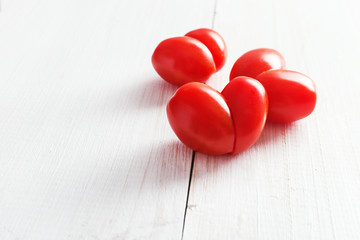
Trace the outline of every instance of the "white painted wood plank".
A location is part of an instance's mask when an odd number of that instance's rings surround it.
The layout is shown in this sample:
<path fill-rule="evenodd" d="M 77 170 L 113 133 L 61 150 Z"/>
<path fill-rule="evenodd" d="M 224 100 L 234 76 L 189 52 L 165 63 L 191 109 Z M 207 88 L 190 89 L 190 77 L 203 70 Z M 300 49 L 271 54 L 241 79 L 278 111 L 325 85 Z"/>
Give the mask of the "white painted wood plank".
<path fill-rule="evenodd" d="M 123 1 L 65 0 L 51 1 L 3 0 L 0 16 L 0 229 L 0 239 L 180 239 L 186 199 L 192 152 L 177 141 L 167 122 L 164 105 L 176 89 L 158 78 L 151 65 L 151 54 L 157 44 L 165 38 L 184 34 L 188 31 L 201 26 L 210 27 L 214 5 L 205 1 Z"/>
<path fill-rule="evenodd" d="M 359 7 L 357 1 L 287 1 L 283 0 L 261 1 L 248 1 L 218 0 L 215 23 L 215 29 L 222 33 L 229 46 L 229 60 L 224 69 L 209 84 L 221 90 L 225 84 L 234 61 L 244 52 L 254 48 L 267 47 L 278 49 L 286 57 L 289 69 L 300 71 L 312 77 L 317 84 L 318 92 L 318 103 L 314 113 L 310 117 L 290 125 L 268 124 L 258 143 L 246 152 L 235 156 L 211 157 L 196 153 L 184 234 L 185 239 L 360 239 L 360 153 L 358 141 L 360 137 L 360 126 L 359 96 L 360 84 L 358 72 L 360 51 Z"/>

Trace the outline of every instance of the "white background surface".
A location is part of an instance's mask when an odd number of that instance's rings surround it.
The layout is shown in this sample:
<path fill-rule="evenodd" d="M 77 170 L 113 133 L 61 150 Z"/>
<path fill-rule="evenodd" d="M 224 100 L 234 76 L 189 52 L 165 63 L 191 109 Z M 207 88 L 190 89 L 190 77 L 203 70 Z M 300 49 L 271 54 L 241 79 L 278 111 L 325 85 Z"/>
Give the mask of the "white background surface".
<path fill-rule="evenodd" d="M 359 150 L 360 128 L 359 92 L 360 20 L 358 1 L 315 1 L 311 0 L 299 1 L 275 0 L 269 1 L 231 0 L 201 1 L 185 0 L 180 1 L 70 0 L 1 0 L 0 20 L 0 239 L 246 239 L 360 239 L 360 155 Z M 159 79 L 151 65 L 151 54 L 158 43 L 165 38 L 182 35 L 199 27 L 212 27 L 224 36 L 229 49 L 229 56 L 225 67 L 211 78 L 208 84 L 220 90 L 226 85 L 232 64 L 243 52 L 260 47 L 276 48 L 285 56 L 289 69 L 300 71 L 312 77 L 318 88 L 318 103 L 314 113 L 306 119 L 288 125 L 268 124 L 257 144 L 247 151 L 238 155 L 213 157 L 196 153 L 192 167 L 192 151 L 181 144 L 171 130 L 166 118 L 165 105 L 177 88 Z"/>

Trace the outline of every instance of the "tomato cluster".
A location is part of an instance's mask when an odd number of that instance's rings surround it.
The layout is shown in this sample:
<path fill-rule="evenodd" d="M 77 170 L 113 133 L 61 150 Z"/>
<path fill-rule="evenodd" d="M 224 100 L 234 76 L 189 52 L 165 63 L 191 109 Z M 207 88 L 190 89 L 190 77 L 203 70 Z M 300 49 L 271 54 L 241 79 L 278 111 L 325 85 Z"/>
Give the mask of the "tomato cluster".
<path fill-rule="evenodd" d="M 167 105 L 167 114 L 170 125 L 177 136 L 182 142 L 193 150 L 212 155 L 219 155 L 227 153 L 234 154 L 244 151 L 254 144 L 262 133 L 266 121 L 287 123 L 295 121 L 306 117 L 314 110 L 316 102 L 316 90 L 313 81 L 302 73 L 286 70 L 284 57 L 276 50 L 264 48 L 256 49 L 243 54 L 234 64 L 230 74 L 230 80 L 221 93 L 204 83 L 210 76 L 224 66 L 227 54 L 227 48 L 223 39 L 218 33 L 210 29 L 198 29 L 188 33 L 183 37 L 177 37 L 164 40 L 157 46 L 152 57 L 153 66 L 160 76 L 165 80 L 180 87 L 169 101 Z"/>
<path fill-rule="evenodd" d="M 291 122 L 301 119 L 309 115 L 314 110 L 316 102 L 316 90 L 314 82 L 310 78 L 303 74 L 295 71 L 285 70 L 285 61 L 282 55 L 278 51 L 271 49 L 261 48 L 259 49 L 251 50 L 240 57 L 234 64 L 230 74 L 230 81 L 238 76 L 249 76 L 258 80 L 264 87 L 268 95 L 269 105 L 267 121 L 284 123 Z"/>

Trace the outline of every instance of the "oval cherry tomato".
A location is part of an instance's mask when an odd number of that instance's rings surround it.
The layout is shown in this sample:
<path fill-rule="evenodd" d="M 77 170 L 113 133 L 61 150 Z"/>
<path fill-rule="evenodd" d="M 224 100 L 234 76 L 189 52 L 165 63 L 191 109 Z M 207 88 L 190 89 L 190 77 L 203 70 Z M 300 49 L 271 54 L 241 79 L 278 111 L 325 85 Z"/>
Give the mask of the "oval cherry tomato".
<path fill-rule="evenodd" d="M 207 47 L 197 39 L 186 37 L 175 37 L 164 40 L 160 43 L 155 50 L 152 56 L 152 64 L 159 75 L 165 80 L 176 85 L 182 85 L 189 82 L 204 82 L 216 71 L 214 61 L 211 53 Z"/>
<path fill-rule="evenodd" d="M 236 77 L 241 76 L 246 76 L 254 78 L 263 72 L 268 70 L 275 69 L 281 69 L 285 68 L 285 61 L 282 55 L 277 51 L 273 49 L 263 48 L 258 48 L 260 49 L 255 49 L 245 53 L 239 58 L 237 60 L 234 64 L 230 74 L 230 80 Z"/>
<path fill-rule="evenodd" d="M 217 155 L 228 153 L 233 150 L 234 136 L 234 132 L 233 123 L 230 115 L 230 111 L 224 99 L 219 92 L 204 84 L 192 82 L 181 86 L 167 104 L 167 114 L 170 125 L 177 136 L 183 143 L 192 149 L 206 154 Z"/>
<path fill-rule="evenodd" d="M 200 41 L 209 49 L 212 54 L 216 67 L 216 71 L 218 71 L 224 66 L 227 56 L 227 48 L 224 40 L 220 34 L 215 31 L 211 29 L 203 28 L 202 28 L 195 30 L 191 31 L 184 36 L 186 36 L 194 38 Z"/>
<path fill-rule="evenodd" d="M 310 78 L 303 74 L 298 72 L 287 70 L 270 70 L 272 71 L 267 71 L 259 75 L 256 79 L 259 80 L 266 90 L 268 95 L 269 101 L 268 120 L 274 122 L 292 122 L 303 118 L 309 115 L 314 110 L 316 103 L 316 90 L 314 82 Z"/>
<path fill-rule="evenodd" d="M 232 116 L 235 132 L 235 139 L 234 148 L 231 154 L 234 154 L 245 150 L 254 144 L 260 136 L 263 130 L 266 120 L 268 108 L 268 100 L 266 92 L 264 88 L 260 82 L 250 77 L 236 77 L 223 89 L 222 94 L 226 100 L 230 109 Z"/>

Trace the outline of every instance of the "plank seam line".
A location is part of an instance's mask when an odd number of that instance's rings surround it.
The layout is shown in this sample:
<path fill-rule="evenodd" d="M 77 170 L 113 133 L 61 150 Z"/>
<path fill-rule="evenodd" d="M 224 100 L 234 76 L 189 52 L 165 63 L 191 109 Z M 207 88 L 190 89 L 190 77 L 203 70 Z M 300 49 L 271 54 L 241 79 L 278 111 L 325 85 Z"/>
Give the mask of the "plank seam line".
<path fill-rule="evenodd" d="M 192 179 L 193 173 L 194 164 L 195 158 L 195 151 L 193 151 L 191 164 L 190 171 L 189 181 L 188 185 L 186 201 L 185 209 L 184 213 L 182 231 L 181 240 L 183 240 L 184 235 L 185 225 L 187 213 L 190 192 Z M 212 30 L 214 28 L 216 15 L 217 4 L 217 0 L 214 0 L 214 8 L 212 20 L 211 27 Z"/>
<path fill-rule="evenodd" d="M 183 240 L 184 234 L 185 225 L 186 217 L 187 213 L 188 205 L 189 198 L 191 185 L 193 172 L 194 165 L 195 153 L 197 152 L 193 151 L 191 164 L 190 171 L 188 186 L 187 193 L 185 209 L 184 213 L 183 222 L 182 231 L 181 240 Z"/>
<path fill-rule="evenodd" d="M 217 1 L 219 0 L 215 0 L 214 3 L 214 8 L 212 21 L 211 28 L 214 29 L 216 15 L 217 13 Z"/>

